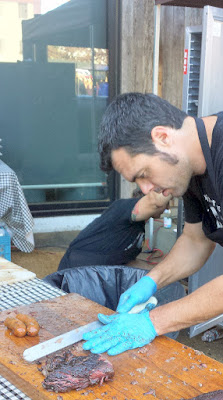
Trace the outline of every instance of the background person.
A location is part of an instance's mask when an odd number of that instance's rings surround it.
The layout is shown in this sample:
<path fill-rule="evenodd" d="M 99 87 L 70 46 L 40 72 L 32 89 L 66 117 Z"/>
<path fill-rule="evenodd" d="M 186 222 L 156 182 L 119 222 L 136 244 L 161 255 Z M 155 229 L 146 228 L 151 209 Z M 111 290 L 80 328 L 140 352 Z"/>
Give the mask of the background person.
<path fill-rule="evenodd" d="M 137 198 L 115 200 L 101 216 L 97 218 L 83 230 L 79 234 L 70 244 L 59 265 L 58 270 L 82 266 L 99 265 L 122 265 L 134 260 L 141 251 L 144 239 L 145 229 L 145 221 L 152 217 L 159 217 L 167 206 L 169 201 L 172 196 L 165 197 L 161 194 L 151 192 L 144 196 L 141 191 L 137 190 L 132 194 Z"/>
<path fill-rule="evenodd" d="M 126 350 L 142 346 L 150 342 L 157 336 L 185 328 L 206 321 L 223 313 L 223 275 L 219 276 L 185 297 L 156 308 L 150 312 L 133 315 L 127 313 L 134 305 L 144 302 L 160 288 L 193 274 L 201 268 L 213 252 L 216 243 L 223 244 L 223 112 L 200 119 L 191 117 L 164 100 L 152 94 L 129 93 L 117 97 L 109 106 L 102 120 L 99 147 L 102 169 L 108 171 L 113 168 L 128 180 L 137 183 L 145 195 L 155 190 L 166 196 L 172 194 L 173 198 L 183 195 L 185 211 L 185 224 L 183 232 L 167 256 L 145 276 L 121 295 L 117 310 L 121 314 L 114 316 L 99 315 L 99 319 L 106 325 L 98 331 L 86 334 L 82 337 L 87 341 L 83 346 L 85 350 L 90 350 L 94 353 L 101 353 L 107 350 L 109 355 L 118 354 Z"/>

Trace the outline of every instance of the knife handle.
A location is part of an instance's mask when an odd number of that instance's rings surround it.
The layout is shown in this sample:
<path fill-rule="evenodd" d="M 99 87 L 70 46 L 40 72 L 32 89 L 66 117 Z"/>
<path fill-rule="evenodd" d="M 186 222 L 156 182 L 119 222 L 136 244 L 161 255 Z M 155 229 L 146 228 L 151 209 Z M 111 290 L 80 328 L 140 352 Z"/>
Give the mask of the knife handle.
<path fill-rule="evenodd" d="M 158 303 L 157 299 L 153 296 L 151 296 L 146 302 L 139 304 L 133 307 L 128 313 L 132 314 L 133 313 L 140 313 L 145 311 L 149 311 L 156 307 L 157 303 Z"/>

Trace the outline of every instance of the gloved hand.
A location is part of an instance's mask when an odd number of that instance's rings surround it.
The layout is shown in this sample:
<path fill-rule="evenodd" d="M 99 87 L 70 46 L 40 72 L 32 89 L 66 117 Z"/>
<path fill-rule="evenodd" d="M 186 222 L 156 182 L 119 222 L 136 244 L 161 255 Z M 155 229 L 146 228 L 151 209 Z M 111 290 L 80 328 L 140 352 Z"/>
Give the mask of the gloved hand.
<path fill-rule="evenodd" d="M 149 299 L 156 291 L 157 289 L 157 285 L 155 281 L 150 277 L 148 276 L 144 276 L 137 282 L 131 287 L 124 292 L 120 297 L 116 312 L 123 313 L 130 311 L 134 306 L 138 304 L 143 303 Z"/>
<path fill-rule="evenodd" d="M 83 350 L 89 350 L 93 353 L 102 353 L 107 351 L 108 355 L 116 355 L 130 349 L 144 346 L 154 340 L 157 335 L 156 331 L 149 317 L 149 312 L 145 312 L 141 314 L 123 314 L 108 316 L 102 314 L 98 314 L 98 318 L 102 323 L 106 325 L 99 329 L 84 334 L 83 339 L 88 341 L 83 344 Z"/>

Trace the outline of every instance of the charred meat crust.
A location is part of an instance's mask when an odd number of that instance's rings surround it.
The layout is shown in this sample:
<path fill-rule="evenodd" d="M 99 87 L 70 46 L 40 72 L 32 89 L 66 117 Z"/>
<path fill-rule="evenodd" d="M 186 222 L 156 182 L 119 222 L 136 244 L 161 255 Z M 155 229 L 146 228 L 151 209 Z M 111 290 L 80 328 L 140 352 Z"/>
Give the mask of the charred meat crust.
<path fill-rule="evenodd" d="M 87 356 L 82 356 L 76 357 L 69 351 L 67 351 L 61 355 L 48 358 L 46 364 L 39 369 L 43 374 L 46 377 L 42 385 L 46 390 L 57 392 L 67 392 L 74 389 L 76 390 L 80 390 L 92 385 L 99 384 L 112 379 L 114 375 L 114 370 L 112 364 L 107 359 L 100 355 L 94 354 Z"/>

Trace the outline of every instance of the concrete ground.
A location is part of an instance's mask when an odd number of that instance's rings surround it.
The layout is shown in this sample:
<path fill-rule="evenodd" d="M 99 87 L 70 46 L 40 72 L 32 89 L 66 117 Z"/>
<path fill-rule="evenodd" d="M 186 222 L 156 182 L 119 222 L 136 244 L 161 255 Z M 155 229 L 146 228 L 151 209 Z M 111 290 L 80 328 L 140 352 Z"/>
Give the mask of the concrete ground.
<path fill-rule="evenodd" d="M 41 279 L 47 275 L 56 271 L 63 255 L 70 243 L 79 232 L 77 231 L 72 231 L 70 232 L 44 233 L 40 234 L 35 234 L 35 250 L 31 253 L 24 253 L 14 248 L 12 250 L 12 262 L 36 273 L 37 277 Z M 201 339 L 202 334 L 201 334 L 189 339 L 188 329 L 181 331 L 177 339 L 177 341 L 202 352 L 206 355 L 211 357 L 223 363 L 223 338 L 210 343 L 204 342 Z M 154 247 L 157 247 L 165 253 L 169 251 L 176 239 L 175 227 L 174 224 L 171 230 L 164 229 L 161 222 L 157 221 L 154 227 Z M 150 255 L 147 253 L 142 253 L 138 256 L 137 261 L 130 263 L 133 267 L 148 269 L 152 267 L 145 259 Z M 161 257 L 152 261 L 159 262 L 161 258 Z"/>

